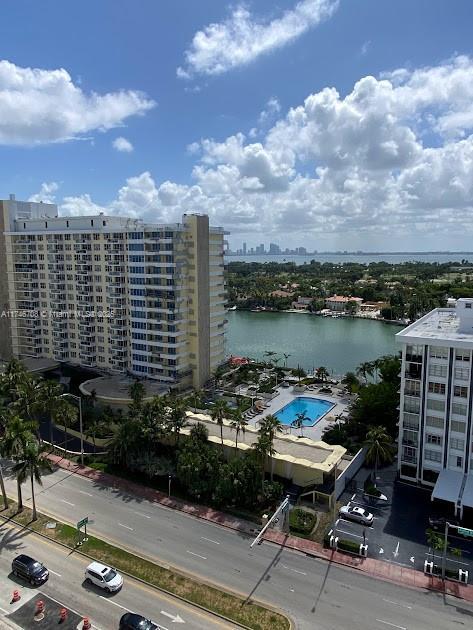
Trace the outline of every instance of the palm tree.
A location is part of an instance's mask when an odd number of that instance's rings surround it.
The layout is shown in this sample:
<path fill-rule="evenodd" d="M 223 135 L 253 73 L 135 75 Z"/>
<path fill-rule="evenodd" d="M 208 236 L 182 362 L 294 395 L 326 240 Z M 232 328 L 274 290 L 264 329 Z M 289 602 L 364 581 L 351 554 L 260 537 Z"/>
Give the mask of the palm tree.
<path fill-rule="evenodd" d="M 194 406 L 194 413 L 197 413 L 197 405 L 201 403 L 201 399 L 203 394 L 203 390 L 194 390 L 192 394 Z"/>
<path fill-rule="evenodd" d="M 268 454 L 274 455 L 276 451 L 273 446 L 274 444 L 274 439 L 277 431 L 282 431 L 283 425 L 281 421 L 275 416 L 269 413 L 261 422 L 259 431 L 261 435 L 266 435 L 268 439 L 269 443 L 269 447 Z M 271 481 L 273 481 L 273 477 L 274 459 L 271 459 Z"/>
<path fill-rule="evenodd" d="M 357 377 L 354 372 L 347 372 L 342 379 L 341 382 L 344 386 L 352 392 L 356 390 L 359 387 L 360 383 Z"/>
<path fill-rule="evenodd" d="M 264 488 L 265 472 L 265 468 L 266 458 L 271 455 L 275 452 L 272 448 L 269 437 L 266 433 L 260 433 L 258 440 L 253 444 L 253 451 L 261 467 L 262 487 L 262 491 Z"/>
<path fill-rule="evenodd" d="M 4 416 L 5 424 L 5 430 L 2 442 L 2 453 L 17 462 L 19 462 L 23 460 L 29 444 L 35 441 L 35 437 L 32 430 L 35 424 L 30 421 L 25 420 L 11 411 Z M 21 483 L 17 475 L 18 511 L 22 511 L 23 507 L 22 496 Z"/>
<path fill-rule="evenodd" d="M 365 460 L 368 464 L 374 464 L 375 481 L 374 484 L 376 487 L 376 481 L 378 465 L 381 463 L 388 463 L 392 462 L 394 457 L 392 440 L 388 434 L 385 428 L 381 426 L 377 426 L 370 429 L 367 433 L 364 445 L 367 450 Z"/>
<path fill-rule="evenodd" d="M 235 442 L 235 456 L 237 453 L 238 441 L 238 437 L 240 432 L 245 436 L 246 427 L 248 423 L 243 414 L 243 409 L 239 406 L 233 411 L 232 416 L 230 423 L 232 428 L 236 431 Z"/>
<path fill-rule="evenodd" d="M 40 400 L 41 407 L 49 414 L 50 422 L 50 442 L 53 447 L 54 445 L 53 430 L 53 418 L 56 414 L 55 411 L 61 400 L 62 388 L 58 383 L 52 380 L 46 380 L 41 383 Z"/>
<path fill-rule="evenodd" d="M 3 373 L 0 377 L 0 389 L 2 393 L 9 396 L 10 398 L 15 399 L 18 386 L 21 381 L 27 374 L 26 368 L 22 362 L 16 358 L 12 358 L 7 364 Z"/>
<path fill-rule="evenodd" d="M 367 383 L 367 377 L 373 375 L 374 367 L 372 362 L 366 361 L 368 362 L 361 363 L 356 370 L 356 374 L 363 377 L 366 385 Z"/>
<path fill-rule="evenodd" d="M 136 379 L 130 386 L 128 391 L 129 395 L 132 400 L 132 404 L 130 405 L 130 409 L 135 410 L 140 410 L 142 405 L 143 399 L 146 393 L 146 389 L 142 382 Z"/>
<path fill-rule="evenodd" d="M 296 414 L 296 418 L 294 420 L 291 424 L 291 426 L 297 429 L 300 429 L 301 433 L 301 437 L 303 437 L 303 433 L 304 421 L 308 419 L 307 414 L 305 410 Z"/>
<path fill-rule="evenodd" d="M 12 407 L 16 410 L 18 414 L 27 420 L 35 423 L 35 432 L 38 432 L 37 414 L 42 408 L 42 381 L 35 379 L 30 374 L 26 373 L 19 378 L 16 389 L 16 400 L 12 403 Z"/>
<path fill-rule="evenodd" d="M 283 353 L 284 359 L 284 367 L 287 368 L 287 362 L 288 358 L 292 355 L 291 354 Z"/>
<path fill-rule="evenodd" d="M 327 379 L 328 379 L 329 375 L 329 373 L 327 369 L 323 366 L 316 368 L 316 375 L 324 384 Z"/>
<path fill-rule="evenodd" d="M 277 354 L 277 352 L 269 350 L 264 352 L 264 357 L 265 355 L 268 359 L 268 363 L 271 365 L 272 365 L 274 361 L 273 356 L 274 358 Z"/>
<path fill-rule="evenodd" d="M 13 466 L 12 470 L 16 475 L 18 486 L 21 493 L 21 486 L 29 477 L 31 485 L 31 492 L 33 508 L 32 519 L 33 521 L 37 520 L 34 481 L 42 486 L 41 474 L 43 470 L 50 470 L 51 466 L 48 460 L 44 458 L 44 453 L 45 447 L 39 444 L 40 443 L 34 438 L 26 443 L 25 448 L 20 460 Z"/>
<path fill-rule="evenodd" d="M 64 449 L 67 453 L 68 432 L 67 430 L 77 418 L 78 414 L 78 410 L 73 405 L 63 398 L 61 398 L 57 403 L 52 416 L 54 422 L 63 424 L 64 430 Z"/>
<path fill-rule="evenodd" d="M 4 506 L 4 509 L 8 509 L 9 505 L 7 496 L 6 491 L 4 479 L 3 467 L 0 461 L 0 486 L 2 494 Z M 0 457 L 7 455 L 4 451 L 4 441 L 3 437 L 5 432 L 5 428 L 3 418 L 4 417 L 0 416 L 0 430 L 2 438 L 0 441 Z"/>
<path fill-rule="evenodd" d="M 126 465 L 130 456 L 134 454 L 138 447 L 142 446 L 142 436 L 139 423 L 136 419 L 132 418 L 126 417 L 124 421 L 115 426 L 113 432 L 111 439 L 108 445 L 108 452 L 111 462 L 115 464 Z"/>
<path fill-rule="evenodd" d="M 187 417 L 184 406 L 181 400 L 175 399 L 173 406 L 170 411 L 168 415 L 168 422 L 171 430 L 175 435 L 175 443 L 177 447 L 179 440 L 180 434 L 180 430 L 187 425 Z"/>
<path fill-rule="evenodd" d="M 223 399 L 216 400 L 216 402 L 211 411 L 211 418 L 218 424 L 220 428 L 220 432 L 222 449 L 223 451 L 223 421 L 225 417 L 229 415 L 229 409 L 226 403 Z"/>

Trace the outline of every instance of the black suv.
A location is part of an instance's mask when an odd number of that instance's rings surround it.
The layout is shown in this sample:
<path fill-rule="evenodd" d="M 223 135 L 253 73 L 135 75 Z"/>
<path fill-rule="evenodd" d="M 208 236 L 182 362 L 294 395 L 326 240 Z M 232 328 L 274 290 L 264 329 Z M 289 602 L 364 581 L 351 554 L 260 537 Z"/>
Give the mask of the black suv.
<path fill-rule="evenodd" d="M 121 618 L 119 624 L 119 630 L 159 630 L 159 626 L 153 622 L 146 618 L 141 615 L 134 613 L 125 613 Z"/>
<path fill-rule="evenodd" d="M 22 578 L 34 585 L 40 585 L 45 583 L 49 577 L 49 572 L 43 564 L 32 558 L 26 555 L 21 554 L 12 561 L 12 571 L 14 575 Z"/>

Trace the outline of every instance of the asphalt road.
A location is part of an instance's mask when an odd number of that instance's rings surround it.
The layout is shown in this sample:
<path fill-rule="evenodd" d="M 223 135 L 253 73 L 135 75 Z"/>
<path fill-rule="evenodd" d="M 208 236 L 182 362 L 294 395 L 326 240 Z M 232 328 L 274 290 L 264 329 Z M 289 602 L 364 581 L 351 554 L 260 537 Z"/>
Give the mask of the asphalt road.
<path fill-rule="evenodd" d="M 163 628 L 178 626 L 186 629 L 207 630 L 220 630 L 233 627 L 200 611 L 139 582 L 125 576 L 124 585 L 120 592 L 108 595 L 97 588 L 84 582 L 84 571 L 90 560 L 77 554 L 72 554 L 60 546 L 10 524 L 1 523 L 0 528 L 0 616 L 17 608 L 11 605 L 12 589 L 19 589 L 22 597 L 18 605 L 27 602 L 30 598 L 39 599 L 41 593 L 59 602 L 82 617 L 87 615 L 96 629 L 105 630 L 117 630 L 120 617 L 128 610 L 140 613 L 153 620 Z M 20 553 L 26 553 L 44 563 L 50 571 L 49 581 L 39 587 L 33 587 L 11 574 L 11 560 Z"/>
<path fill-rule="evenodd" d="M 265 543 L 250 550 L 250 540 L 246 535 L 206 522 L 97 484 L 87 479 L 58 470 L 44 478 L 44 486 L 38 489 L 37 500 L 38 508 L 63 520 L 73 523 L 87 515 L 93 520 L 90 532 L 165 564 L 179 568 L 251 597 L 277 605 L 291 616 L 300 630 L 373 630 L 395 628 L 402 630 L 446 630 L 472 627 L 473 606 L 456 599 L 425 591 L 405 588 L 366 576 L 362 573 Z M 10 494 L 15 497 L 15 482 L 8 479 L 7 485 Z M 28 503 L 29 492 L 26 485 L 23 492 Z"/>

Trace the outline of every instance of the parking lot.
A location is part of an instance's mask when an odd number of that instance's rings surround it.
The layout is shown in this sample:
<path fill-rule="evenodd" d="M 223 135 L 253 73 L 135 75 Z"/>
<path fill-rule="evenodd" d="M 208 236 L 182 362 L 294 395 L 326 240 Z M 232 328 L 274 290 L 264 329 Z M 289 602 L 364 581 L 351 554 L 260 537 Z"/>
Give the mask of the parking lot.
<path fill-rule="evenodd" d="M 362 488 L 343 494 L 340 500 L 346 505 L 362 507 L 372 514 L 374 518 L 372 527 L 365 526 L 339 518 L 334 524 L 334 535 L 361 543 L 367 541 L 369 557 L 375 558 L 399 565 L 423 570 L 425 559 L 433 560 L 432 552 L 428 547 L 426 531 L 429 527 L 429 516 L 436 512 L 431 502 L 429 491 L 397 481 L 395 472 L 391 469 L 379 472 L 376 485 L 382 493 L 388 497 L 387 501 L 367 497 L 363 492 Z M 448 554 L 448 567 L 453 568 L 469 569 L 471 582 L 473 578 L 473 541 L 449 533 L 448 549 L 456 548 L 461 550 L 461 555 Z M 435 564 L 441 565 L 441 551 L 436 551 L 434 560 Z M 443 531 L 438 533 L 443 536 Z"/>

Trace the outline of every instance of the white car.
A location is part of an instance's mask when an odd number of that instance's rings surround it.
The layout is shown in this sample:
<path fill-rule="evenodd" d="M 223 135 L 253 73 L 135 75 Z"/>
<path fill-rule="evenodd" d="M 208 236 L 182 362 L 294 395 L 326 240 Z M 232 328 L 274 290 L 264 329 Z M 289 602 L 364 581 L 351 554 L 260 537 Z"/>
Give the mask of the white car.
<path fill-rule="evenodd" d="M 88 565 L 85 571 L 85 577 L 86 581 L 110 593 L 118 591 L 123 586 L 123 577 L 114 569 L 108 566 L 98 562 L 93 562 Z"/>
<path fill-rule="evenodd" d="M 373 523 L 373 514 L 369 512 L 365 509 L 361 507 L 353 507 L 349 505 L 340 507 L 339 514 L 342 518 L 360 523 L 364 525 L 371 526 Z"/>

